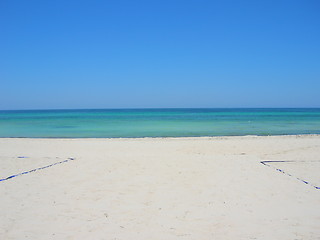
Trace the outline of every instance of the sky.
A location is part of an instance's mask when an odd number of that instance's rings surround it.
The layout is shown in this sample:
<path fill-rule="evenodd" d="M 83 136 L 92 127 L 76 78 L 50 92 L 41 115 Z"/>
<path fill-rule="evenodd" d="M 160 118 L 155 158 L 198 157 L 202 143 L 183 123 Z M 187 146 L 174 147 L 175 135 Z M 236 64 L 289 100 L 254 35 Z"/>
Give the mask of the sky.
<path fill-rule="evenodd" d="M 79 109 L 102 108 L 212 108 L 265 107 L 320 107 L 320 2 L 316 0 L 250 0 L 226 1 L 180 0 L 143 1 L 121 0 L 107 1 L 57 0 L 53 1 L 17 0 L 0 0 L 0 109 Z"/>

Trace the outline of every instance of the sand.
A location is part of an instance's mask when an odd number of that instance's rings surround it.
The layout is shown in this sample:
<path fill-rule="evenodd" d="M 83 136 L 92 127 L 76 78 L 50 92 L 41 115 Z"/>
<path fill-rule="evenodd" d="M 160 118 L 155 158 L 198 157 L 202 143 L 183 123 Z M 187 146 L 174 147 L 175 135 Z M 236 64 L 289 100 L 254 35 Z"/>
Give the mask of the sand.
<path fill-rule="evenodd" d="M 188 239 L 200 240 L 215 239 L 277 239 L 281 240 L 308 239 L 320 239 L 320 189 L 316 189 L 320 184 L 320 135 L 304 135 L 306 136 L 231 137 L 112 139 L 0 139 L 0 178 L 4 179 L 12 175 L 63 161 L 71 157 L 75 159 L 5 180 L 0 182 L 0 239 L 30 239 L 34 240 L 59 239 L 157 240 Z M 260 161 L 291 161 L 289 162 L 269 162 L 265 165 Z"/>

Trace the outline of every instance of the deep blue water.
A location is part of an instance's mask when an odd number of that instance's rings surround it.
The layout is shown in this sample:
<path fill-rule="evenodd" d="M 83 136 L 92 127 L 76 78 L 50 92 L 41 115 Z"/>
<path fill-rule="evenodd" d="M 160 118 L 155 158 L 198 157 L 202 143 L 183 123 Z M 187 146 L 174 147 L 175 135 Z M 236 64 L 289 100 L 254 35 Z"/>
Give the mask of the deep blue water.
<path fill-rule="evenodd" d="M 289 109 L 139 109 L 91 110 L 42 110 L 0 111 L 0 137 L 31 137 L 36 138 L 40 137 L 51 138 L 92 138 L 115 137 L 176 137 L 199 136 L 269 135 L 312 134 L 320 134 L 320 109 L 294 109 Z"/>

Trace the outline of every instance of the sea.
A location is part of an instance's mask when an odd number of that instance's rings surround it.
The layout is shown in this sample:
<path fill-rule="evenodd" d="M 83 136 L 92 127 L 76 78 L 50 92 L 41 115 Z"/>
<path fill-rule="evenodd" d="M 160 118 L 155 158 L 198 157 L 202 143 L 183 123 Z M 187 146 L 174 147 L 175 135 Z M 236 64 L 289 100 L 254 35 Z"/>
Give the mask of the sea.
<path fill-rule="evenodd" d="M 189 137 L 214 136 L 275 135 L 320 134 L 320 108 L 286 108 L 278 109 L 264 108 L 222 109 L 217 109 L 101 109 L 79 110 L 20 110 L 0 111 L 0 137 L 11 138 L 130 138 L 153 137 Z"/>

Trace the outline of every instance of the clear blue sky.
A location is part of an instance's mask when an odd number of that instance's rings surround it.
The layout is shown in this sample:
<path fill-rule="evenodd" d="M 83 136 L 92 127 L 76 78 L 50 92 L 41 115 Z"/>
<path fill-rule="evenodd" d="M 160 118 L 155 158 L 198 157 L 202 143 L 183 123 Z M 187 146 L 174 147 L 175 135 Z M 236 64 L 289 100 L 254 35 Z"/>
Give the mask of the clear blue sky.
<path fill-rule="evenodd" d="M 15 0 L 1 0 L 0 5 L 0 92 L 0 109 L 102 108 L 185 107 L 320 107 L 320 2 L 316 0 L 216 1 L 189 0 L 133 1 L 57 0 L 53 1 Z"/>

